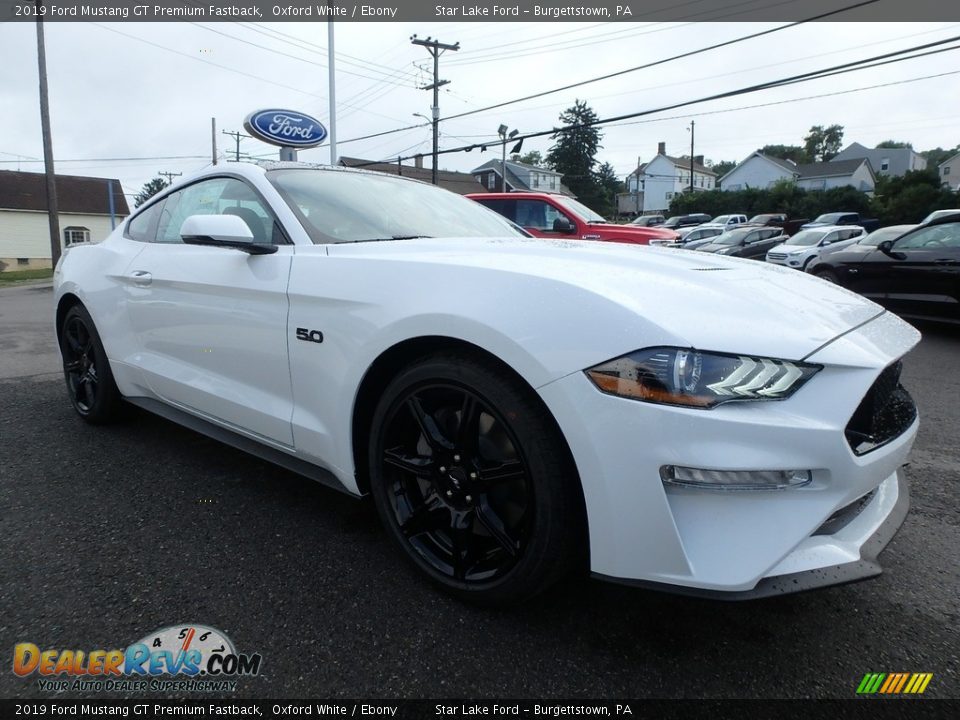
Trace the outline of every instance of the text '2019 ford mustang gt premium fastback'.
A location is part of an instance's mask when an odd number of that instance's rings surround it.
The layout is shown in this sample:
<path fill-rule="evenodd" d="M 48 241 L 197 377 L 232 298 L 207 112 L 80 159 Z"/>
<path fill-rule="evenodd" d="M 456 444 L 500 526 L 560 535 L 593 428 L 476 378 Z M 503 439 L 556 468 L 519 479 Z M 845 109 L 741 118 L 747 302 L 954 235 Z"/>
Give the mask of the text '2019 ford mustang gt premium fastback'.
<path fill-rule="evenodd" d="M 151 199 L 102 243 L 69 247 L 55 272 L 56 325 L 70 398 L 80 416 L 94 424 L 112 419 L 122 399 L 355 495 L 371 494 L 388 532 L 415 566 L 441 586 L 464 597 L 492 603 L 520 600 L 548 587 L 568 570 L 585 567 L 608 579 L 730 598 L 756 597 L 855 580 L 881 572 L 874 559 L 902 522 L 909 502 L 903 467 L 917 430 L 916 407 L 899 382 L 900 360 L 920 339 L 914 328 L 850 291 L 791 270 L 695 252 L 524 237 L 511 223 L 476 203 L 417 181 L 375 173 L 277 163 L 215 166 Z"/>

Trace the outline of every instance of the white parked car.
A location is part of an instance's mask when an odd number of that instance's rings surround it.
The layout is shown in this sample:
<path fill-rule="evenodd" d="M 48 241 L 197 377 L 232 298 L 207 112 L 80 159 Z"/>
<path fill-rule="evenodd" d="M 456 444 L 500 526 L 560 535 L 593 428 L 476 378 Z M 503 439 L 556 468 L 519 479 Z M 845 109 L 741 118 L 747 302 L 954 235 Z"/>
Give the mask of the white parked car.
<path fill-rule="evenodd" d="M 730 214 L 714 217 L 709 223 L 705 223 L 700 227 L 707 226 L 717 226 L 723 228 L 724 230 L 731 229 L 740 225 L 746 224 L 748 220 L 747 216 L 743 214 Z"/>
<path fill-rule="evenodd" d="M 854 243 L 865 234 L 865 228 L 858 226 L 828 226 L 803 230 L 792 236 L 783 243 L 769 250 L 766 255 L 766 261 L 772 263 L 803 270 L 827 247 L 833 249 L 843 247 Z"/>
<path fill-rule="evenodd" d="M 113 420 L 123 400 L 358 497 L 369 493 L 395 545 L 425 576 L 457 595 L 491 603 L 516 601 L 548 588 L 567 571 L 589 566 L 596 577 L 734 598 L 758 597 L 861 579 L 881 572 L 875 558 L 902 522 L 909 502 L 903 467 L 917 431 L 916 407 L 899 383 L 900 360 L 920 339 L 916 330 L 873 303 L 814 277 L 723 257 L 598 242 L 528 238 L 482 205 L 430 185 L 377 173 L 290 163 L 226 164 L 207 169 L 154 197 L 101 243 L 67 248 L 55 271 L 55 316 L 69 398 L 80 417 L 93 424 Z"/>
<path fill-rule="evenodd" d="M 946 209 L 942 210 L 937 210 L 932 212 L 922 220 L 920 224 L 926 224 L 934 220 L 953 215 L 960 215 L 960 209 Z"/>

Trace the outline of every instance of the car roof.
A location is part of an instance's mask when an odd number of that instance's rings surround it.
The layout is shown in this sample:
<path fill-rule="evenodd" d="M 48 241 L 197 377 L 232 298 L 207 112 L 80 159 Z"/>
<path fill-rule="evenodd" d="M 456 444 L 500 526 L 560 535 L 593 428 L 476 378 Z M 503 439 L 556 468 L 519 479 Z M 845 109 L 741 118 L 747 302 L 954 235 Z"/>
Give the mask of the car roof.
<path fill-rule="evenodd" d="M 826 225 L 828 226 L 823 226 L 811 228 L 807 228 L 800 231 L 801 232 L 819 233 L 826 234 L 833 231 L 840 230 L 860 229 L 865 231 L 864 227 L 857 225 Z"/>

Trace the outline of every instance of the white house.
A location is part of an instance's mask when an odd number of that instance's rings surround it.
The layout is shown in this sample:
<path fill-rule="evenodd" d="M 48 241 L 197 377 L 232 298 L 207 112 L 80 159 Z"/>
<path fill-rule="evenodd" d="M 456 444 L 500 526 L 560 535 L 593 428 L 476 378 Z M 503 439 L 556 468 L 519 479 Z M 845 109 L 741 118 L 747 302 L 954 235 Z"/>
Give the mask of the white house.
<path fill-rule="evenodd" d="M 960 152 L 945 161 L 938 166 L 938 174 L 943 185 L 955 190 L 960 191 Z"/>
<path fill-rule="evenodd" d="M 801 164 L 765 155 L 758 151 L 753 153 L 719 180 L 721 191 L 735 191 L 751 188 L 766 189 L 783 180 L 787 180 L 802 188 L 810 190 L 821 190 L 850 185 L 863 192 L 873 192 L 877 180 L 868 158 L 860 158 L 838 161 Z"/>
<path fill-rule="evenodd" d="M 796 164 L 791 161 L 765 155 L 757 150 L 719 179 L 720 190 L 735 191 L 749 188 L 760 189 L 765 189 L 784 179 L 796 180 L 799 175 Z"/>
<path fill-rule="evenodd" d="M 836 162 L 864 158 L 868 159 L 875 173 L 882 175 L 902 176 L 909 171 L 925 170 L 927 166 L 927 159 L 919 153 L 915 152 L 912 148 L 878 148 L 870 149 L 858 143 L 854 142 L 832 158 L 831 162 Z"/>
<path fill-rule="evenodd" d="M 549 169 L 522 163 L 514 158 L 507 158 L 504 170 L 502 160 L 493 159 L 474 169 L 472 173 L 478 182 L 489 192 L 500 192 L 502 187 L 502 174 L 506 172 L 506 191 L 529 191 L 571 195 L 570 190 L 561 184 L 562 174 Z"/>
<path fill-rule="evenodd" d="M 0 171 L 0 271 L 51 267 L 51 254 L 46 193 L 46 178 L 44 174 L 12 171 Z M 113 223 L 119 224 L 130 213 L 119 181 L 102 178 L 56 175 L 61 248 L 75 242 L 103 240 L 112 230 L 110 194 L 113 190 Z"/>
<path fill-rule="evenodd" d="M 629 175 L 626 180 L 628 194 L 640 192 L 643 196 L 642 205 L 642 212 L 667 211 L 673 196 L 690 190 L 691 161 L 689 157 L 675 157 L 666 155 L 665 142 L 659 142 L 657 155 Z M 716 173 L 703 165 L 703 156 L 695 156 L 693 163 L 693 185 L 695 191 L 714 190 L 716 183 Z"/>

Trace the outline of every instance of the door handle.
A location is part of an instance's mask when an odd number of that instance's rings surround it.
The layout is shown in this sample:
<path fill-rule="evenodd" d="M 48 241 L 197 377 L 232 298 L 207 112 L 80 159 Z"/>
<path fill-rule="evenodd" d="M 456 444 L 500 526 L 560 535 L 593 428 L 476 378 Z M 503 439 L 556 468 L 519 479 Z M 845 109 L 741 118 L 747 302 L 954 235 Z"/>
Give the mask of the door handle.
<path fill-rule="evenodd" d="M 152 283 L 152 274 L 146 271 L 139 270 L 131 273 L 130 277 L 135 285 L 143 287 L 148 286 Z"/>

